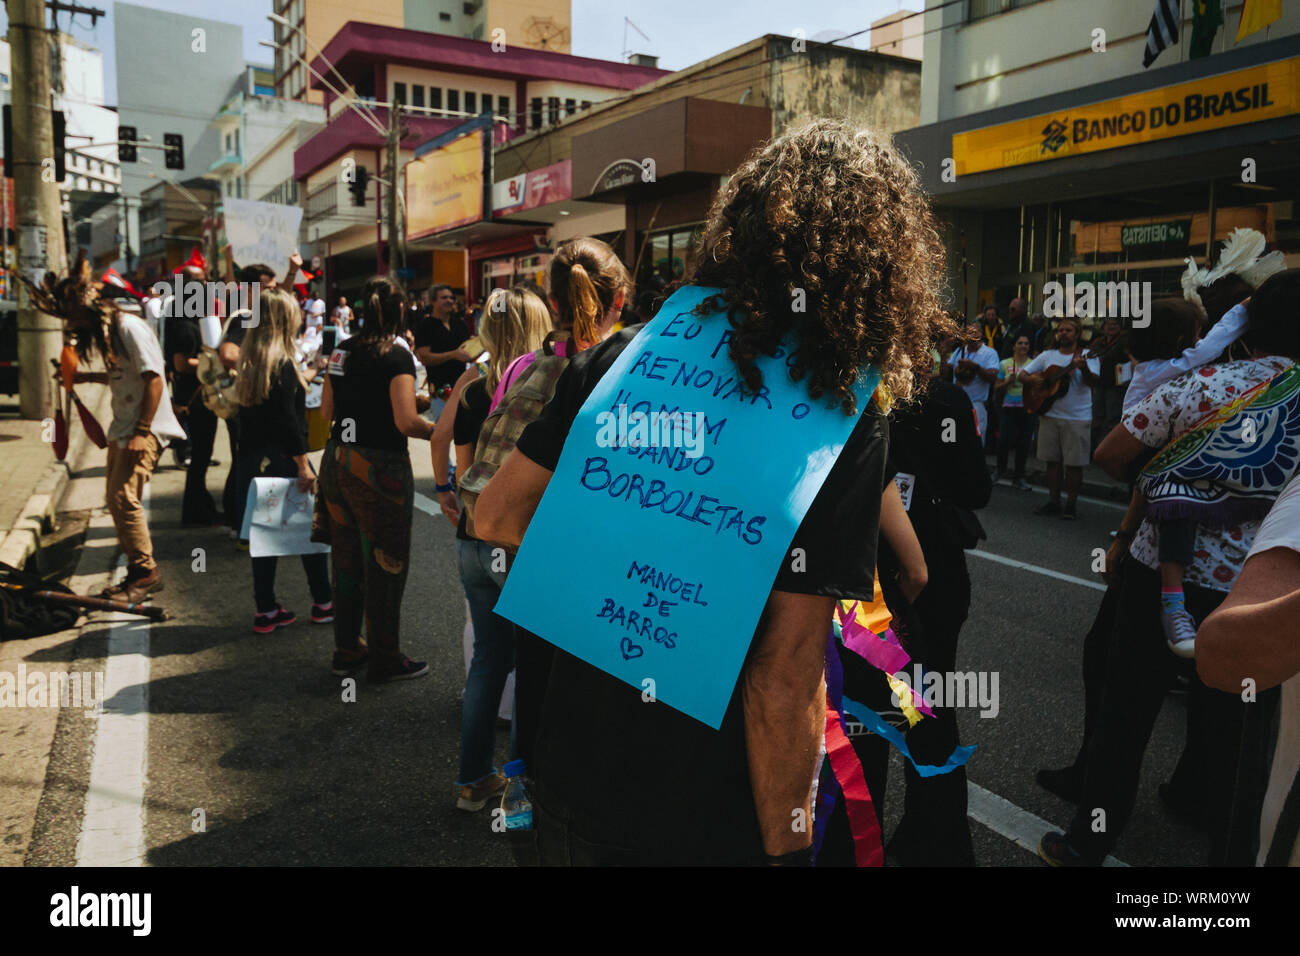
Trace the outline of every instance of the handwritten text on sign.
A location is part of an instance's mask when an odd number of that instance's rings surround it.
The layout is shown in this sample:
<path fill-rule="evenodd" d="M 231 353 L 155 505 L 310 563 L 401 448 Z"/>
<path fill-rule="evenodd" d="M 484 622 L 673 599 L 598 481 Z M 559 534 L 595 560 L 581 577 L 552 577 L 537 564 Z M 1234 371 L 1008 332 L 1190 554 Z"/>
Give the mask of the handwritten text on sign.
<path fill-rule="evenodd" d="M 298 246 L 298 237 L 303 211 L 301 207 L 230 198 L 223 199 L 225 232 L 234 261 L 239 265 L 266 264 L 279 271 Z"/>
<path fill-rule="evenodd" d="M 838 407 L 811 401 L 804 384 L 789 380 L 789 347 L 759 361 L 764 384 L 758 392 L 747 391 L 727 351 L 732 330 L 723 315 L 692 315 L 692 309 L 715 288 L 683 287 L 666 302 L 658 316 L 630 342 L 595 387 L 572 424 L 554 475 L 530 524 L 496 612 L 639 690 L 652 678 L 655 698 L 715 728 L 719 727 L 758 620 L 789 543 L 857 421 Z M 650 438 L 611 422 L 636 417 L 638 421 L 703 422 L 703 453 L 686 443 L 663 440 L 669 432 Z M 873 371 L 858 381 L 858 408 L 865 409 L 878 379 Z"/>

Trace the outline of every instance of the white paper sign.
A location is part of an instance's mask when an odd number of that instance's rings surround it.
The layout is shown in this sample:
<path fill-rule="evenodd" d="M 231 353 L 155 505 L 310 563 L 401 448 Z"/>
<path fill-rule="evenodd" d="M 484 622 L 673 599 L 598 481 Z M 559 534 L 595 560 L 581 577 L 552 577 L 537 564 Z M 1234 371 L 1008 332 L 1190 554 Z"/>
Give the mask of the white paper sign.
<path fill-rule="evenodd" d="M 250 557 L 282 556 L 330 552 L 330 546 L 310 541 L 314 496 L 308 492 L 299 492 L 295 479 L 259 477 L 253 480 L 246 501 L 241 539 L 249 541 Z"/>
<path fill-rule="evenodd" d="M 906 511 L 910 512 L 910 506 L 915 486 L 915 475 L 908 473 L 899 472 L 895 476 L 894 480 L 899 490 L 903 505 Z"/>
<path fill-rule="evenodd" d="M 298 246 L 299 229 L 303 213 L 300 207 L 246 200 L 227 198 L 223 201 L 226 234 L 234 261 L 239 266 L 262 264 L 270 266 L 278 272 Z"/>

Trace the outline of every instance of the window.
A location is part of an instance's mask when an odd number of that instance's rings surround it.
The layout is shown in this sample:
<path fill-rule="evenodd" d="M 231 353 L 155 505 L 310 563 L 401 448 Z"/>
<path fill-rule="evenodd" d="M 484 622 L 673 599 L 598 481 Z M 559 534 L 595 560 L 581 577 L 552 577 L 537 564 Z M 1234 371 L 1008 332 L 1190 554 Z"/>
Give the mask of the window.
<path fill-rule="evenodd" d="M 971 0 L 969 7 L 969 19 L 973 21 L 978 19 L 1003 13 L 1013 9 L 1025 7 L 1042 1 L 1040 0 Z"/>
<path fill-rule="evenodd" d="M 424 99 L 424 93 L 425 89 L 423 85 L 413 85 L 411 88 L 412 102 L 412 106 L 421 108 L 425 106 Z"/>
<path fill-rule="evenodd" d="M 480 98 L 481 110 L 485 112 L 492 112 L 493 96 L 488 93 L 481 93 Z"/>
<path fill-rule="evenodd" d="M 439 18 L 441 22 L 450 22 L 452 18 L 450 13 L 443 12 L 439 12 Z"/>
<path fill-rule="evenodd" d="M 435 87 L 429 87 L 429 106 L 433 109 L 442 109 L 442 89 Z"/>
<path fill-rule="evenodd" d="M 565 116 L 572 116 L 576 111 L 576 103 L 575 99 L 569 98 L 565 100 Z"/>
<path fill-rule="evenodd" d="M 553 125 L 559 122 L 560 102 L 559 97 L 549 97 L 547 102 L 548 124 Z"/>
<path fill-rule="evenodd" d="M 513 121 L 510 112 L 510 98 L 507 96 L 499 96 L 497 99 L 497 108 L 499 114 Z"/>
<path fill-rule="evenodd" d="M 397 81 L 394 85 L 394 101 L 399 104 L 405 105 L 407 101 L 407 84 Z"/>
<path fill-rule="evenodd" d="M 447 108 L 451 111 L 460 111 L 460 106 L 459 91 L 450 89 L 447 92 Z"/>
<path fill-rule="evenodd" d="M 538 97 L 531 98 L 530 123 L 530 128 L 534 130 L 542 128 L 542 99 Z"/>
<path fill-rule="evenodd" d="M 471 91 L 465 91 L 465 111 L 469 113 L 477 113 L 477 101 L 476 94 Z"/>

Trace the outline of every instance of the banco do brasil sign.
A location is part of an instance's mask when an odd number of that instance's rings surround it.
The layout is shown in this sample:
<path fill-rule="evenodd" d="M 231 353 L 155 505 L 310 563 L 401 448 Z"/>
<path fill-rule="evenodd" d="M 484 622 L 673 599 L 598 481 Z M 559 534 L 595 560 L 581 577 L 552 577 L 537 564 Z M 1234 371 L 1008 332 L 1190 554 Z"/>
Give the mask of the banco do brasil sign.
<path fill-rule="evenodd" d="M 1300 102 L 1300 58 L 1293 58 L 1132 95 L 957 134 L 951 140 L 956 175 L 961 175 L 1051 160 L 1259 121 L 1295 113 Z"/>

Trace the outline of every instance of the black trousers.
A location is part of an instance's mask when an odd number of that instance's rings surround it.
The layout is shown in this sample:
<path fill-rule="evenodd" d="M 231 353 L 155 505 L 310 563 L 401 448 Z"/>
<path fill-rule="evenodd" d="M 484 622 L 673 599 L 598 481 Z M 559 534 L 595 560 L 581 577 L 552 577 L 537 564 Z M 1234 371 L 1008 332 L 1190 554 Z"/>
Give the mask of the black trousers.
<path fill-rule="evenodd" d="M 962 550 L 953 543 L 932 541 L 926 553 L 930 580 L 914 605 L 908 605 L 895 585 L 887 547 L 882 546 L 881 584 L 894 619 L 893 628 L 911 657 L 927 670 L 946 674 L 955 670 L 958 637 L 970 605 L 970 581 Z M 924 778 L 906 761 L 904 767 L 906 785 L 903 816 L 888 843 L 889 853 L 905 866 L 973 866 L 975 862 L 967 812 L 967 776 L 964 768 Z M 942 765 L 960 742 L 955 708 L 933 706 L 933 717 L 927 716 L 904 734 L 908 749 L 920 764 Z M 850 652 L 841 650 L 845 694 L 880 712 L 896 710 L 883 675 Z M 878 818 L 883 828 L 890 745 L 881 737 L 868 733 L 852 738 Z M 819 866 L 854 865 L 847 818 L 841 801 L 833 812 L 818 861 Z"/>
<path fill-rule="evenodd" d="M 217 509 L 214 501 L 206 486 L 206 473 L 212 459 L 218 419 L 202 402 L 195 399 L 186 418 L 191 449 L 191 458 L 187 473 L 182 502 L 181 520 L 183 524 L 208 524 L 217 516 Z"/>
<path fill-rule="evenodd" d="M 1116 610 L 1105 658 L 1105 673 L 1095 720 L 1087 744 L 1082 798 L 1069 829 L 1069 844 L 1090 863 L 1099 864 L 1117 843 L 1133 811 L 1144 752 L 1160 708 L 1177 672 L 1179 660 L 1168 651 L 1160 623 L 1159 574 L 1132 559 L 1123 563 Z M 1267 732 L 1277 705 L 1277 689 L 1260 694 L 1255 701 L 1245 703 L 1240 695 L 1211 690 L 1194 677 L 1187 705 L 1200 715 L 1188 728 L 1199 740 L 1188 745 L 1203 746 L 1205 788 L 1199 792 L 1208 816 L 1211 836 L 1210 865 L 1252 866 L 1255 858 L 1260 808 L 1266 783 L 1268 761 Z M 1185 585 L 1186 607 L 1198 624 L 1222 602 L 1225 593 Z"/>
<path fill-rule="evenodd" d="M 1006 472 L 1008 454 L 1014 449 L 1015 478 L 1024 479 L 1032 427 L 1031 417 L 1024 407 L 1002 407 L 997 443 L 997 463 L 999 472 Z"/>

